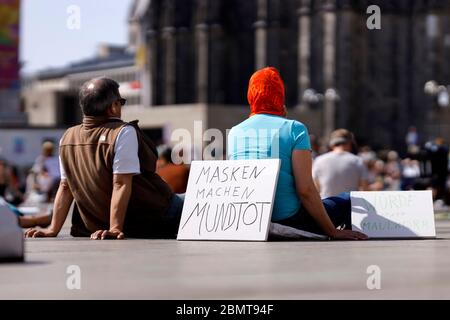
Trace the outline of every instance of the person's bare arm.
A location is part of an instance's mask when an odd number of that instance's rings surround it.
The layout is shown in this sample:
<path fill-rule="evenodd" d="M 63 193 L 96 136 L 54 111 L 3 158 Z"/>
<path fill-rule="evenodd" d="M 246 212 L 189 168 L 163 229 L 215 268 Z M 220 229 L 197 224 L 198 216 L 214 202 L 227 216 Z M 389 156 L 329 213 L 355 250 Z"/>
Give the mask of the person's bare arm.
<path fill-rule="evenodd" d="M 49 227 L 44 229 L 38 229 L 32 228 L 27 230 L 25 234 L 26 237 L 56 237 L 60 231 L 66 219 L 71 205 L 73 200 L 73 196 L 71 191 L 68 185 L 66 180 L 61 180 L 55 199 L 52 221 Z"/>
<path fill-rule="evenodd" d="M 367 237 L 363 234 L 355 231 L 347 230 L 337 230 L 334 226 L 325 209 L 319 194 L 314 184 L 311 172 L 312 166 L 312 159 L 310 151 L 304 150 L 294 150 L 292 156 L 292 164 L 296 187 L 298 195 L 300 198 L 307 211 L 323 230 L 325 234 L 334 239 L 366 239 Z"/>
<path fill-rule="evenodd" d="M 111 200 L 110 215 L 110 225 L 109 230 L 98 230 L 91 235 L 91 239 L 97 240 L 102 239 L 124 239 L 123 227 L 127 209 L 131 194 L 133 174 L 114 174 L 113 181 L 113 191 Z"/>
<path fill-rule="evenodd" d="M 319 176 L 319 170 L 318 166 L 319 166 L 315 160 L 312 164 L 312 175 L 315 186 L 319 194 L 320 194 L 320 184 L 318 176 Z"/>
<path fill-rule="evenodd" d="M 314 183 L 317 191 L 320 195 L 320 184 L 318 179 L 314 179 Z"/>
<path fill-rule="evenodd" d="M 367 180 L 363 179 L 364 180 L 360 180 L 359 189 L 359 191 L 368 191 L 369 189 L 369 185 Z"/>

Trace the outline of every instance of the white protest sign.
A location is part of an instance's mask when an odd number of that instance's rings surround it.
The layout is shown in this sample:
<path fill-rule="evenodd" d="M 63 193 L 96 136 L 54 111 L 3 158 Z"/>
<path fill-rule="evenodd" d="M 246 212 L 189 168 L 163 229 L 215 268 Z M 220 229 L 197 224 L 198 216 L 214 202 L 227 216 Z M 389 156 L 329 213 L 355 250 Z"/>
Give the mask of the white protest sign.
<path fill-rule="evenodd" d="M 280 159 L 265 159 L 261 160 L 196 161 L 192 162 L 177 239 L 182 240 L 243 240 L 266 241 L 268 233 L 280 164 Z"/>
<path fill-rule="evenodd" d="M 360 231 L 372 238 L 427 238 L 436 236 L 432 196 L 431 191 L 402 191 L 358 192 L 351 192 L 352 217 L 352 229 Z"/>

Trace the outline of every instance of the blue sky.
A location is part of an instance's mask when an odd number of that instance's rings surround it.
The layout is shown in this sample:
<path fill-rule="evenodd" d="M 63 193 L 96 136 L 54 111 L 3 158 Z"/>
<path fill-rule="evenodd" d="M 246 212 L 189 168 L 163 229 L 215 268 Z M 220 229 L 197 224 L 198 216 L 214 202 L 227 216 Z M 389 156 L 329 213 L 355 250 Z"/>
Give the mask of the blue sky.
<path fill-rule="evenodd" d="M 22 0 L 21 17 L 21 29 L 20 58 L 25 64 L 22 72 L 28 73 L 45 68 L 63 66 L 70 62 L 93 56 L 96 52 L 97 46 L 101 43 L 123 44 L 127 43 L 127 17 L 132 0 Z M 77 5 L 80 9 L 81 26 L 80 30 L 71 30 L 66 26 L 69 15 L 67 8 L 72 5 Z"/>

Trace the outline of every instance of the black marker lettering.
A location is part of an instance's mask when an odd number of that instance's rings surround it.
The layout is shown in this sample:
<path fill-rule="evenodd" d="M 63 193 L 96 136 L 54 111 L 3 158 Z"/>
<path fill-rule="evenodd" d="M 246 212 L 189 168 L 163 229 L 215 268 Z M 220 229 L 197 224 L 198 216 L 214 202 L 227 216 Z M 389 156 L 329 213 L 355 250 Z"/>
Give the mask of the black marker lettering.
<path fill-rule="evenodd" d="M 250 193 L 249 192 L 249 187 L 246 187 L 242 194 L 241 199 L 244 199 L 244 195 L 246 198 L 246 200 L 248 200 L 252 194 L 255 190 L 256 189 L 252 189 Z"/>
<path fill-rule="evenodd" d="M 251 174 L 252 175 L 253 175 L 255 179 L 258 178 L 259 175 L 263 172 L 266 167 L 263 167 L 258 173 L 257 170 L 258 169 L 256 165 Z"/>
<path fill-rule="evenodd" d="M 223 228 L 222 226 L 222 230 L 225 231 L 231 227 L 233 225 L 236 218 L 236 209 L 233 203 L 229 203 L 228 206 L 227 211 L 227 215 L 229 211 L 228 222 L 228 224 L 226 228 Z M 232 214 L 231 212 L 233 208 L 233 219 L 231 222 L 231 218 Z"/>
<path fill-rule="evenodd" d="M 205 196 L 205 190 L 204 188 L 200 190 L 197 190 L 196 200 L 197 199 L 198 199 L 200 194 L 201 196 L 202 194 L 202 200 Z"/>
<path fill-rule="evenodd" d="M 212 232 L 214 230 L 217 220 L 218 205 L 216 205 L 216 213 L 214 218 L 214 222 L 212 226 L 211 231 L 208 227 L 208 218 L 210 215 L 209 209 L 208 211 L 207 215 L 206 213 L 205 224 L 205 228 L 207 232 Z"/>
<path fill-rule="evenodd" d="M 264 214 L 264 206 L 265 204 L 270 205 L 270 202 L 257 202 L 257 204 L 261 204 L 261 212 L 260 216 L 259 231 L 261 232 L 262 225 L 262 221 Z"/>
<path fill-rule="evenodd" d="M 238 204 L 240 205 L 239 208 L 238 221 L 237 219 L 236 231 L 238 230 L 239 226 L 240 219 L 241 215 L 242 207 L 243 204 L 247 204 L 249 202 L 238 202 L 234 204 Z"/>
<path fill-rule="evenodd" d="M 209 183 L 211 183 L 215 177 L 216 179 L 217 177 L 217 182 L 221 181 L 219 179 L 219 167 L 216 167 L 216 168 L 213 175 L 210 180 Z"/>
<path fill-rule="evenodd" d="M 197 185 L 202 175 L 206 175 L 207 176 L 206 180 L 207 182 L 209 177 L 210 171 L 210 167 L 206 168 L 208 169 L 202 168 L 200 173 L 197 179 L 196 183 Z"/>
<path fill-rule="evenodd" d="M 246 225 L 250 225 L 254 223 L 257 219 L 258 215 L 258 210 L 256 204 L 252 203 L 251 204 L 247 206 L 247 207 L 244 211 L 243 215 L 243 219 L 242 219 L 244 224 Z M 255 211 L 253 212 L 255 213 L 254 220 L 252 221 L 247 223 L 245 217 L 246 219 L 247 213 L 247 211 L 252 207 L 254 207 Z"/>
<path fill-rule="evenodd" d="M 207 203 L 199 210 L 200 204 L 201 203 L 197 203 L 193 210 L 188 217 L 188 218 L 183 225 L 182 228 L 182 230 L 185 226 L 187 224 L 194 213 L 196 210 L 197 212 L 197 217 L 205 210 Z"/>
<path fill-rule="evenodd" d="M 233 180 L 234 178 L 234 181 L 237 181 L 235 175 L 240 168 L 238 167 L 233 169 L 231 175 L 231 179 L 229 180 Z"/>

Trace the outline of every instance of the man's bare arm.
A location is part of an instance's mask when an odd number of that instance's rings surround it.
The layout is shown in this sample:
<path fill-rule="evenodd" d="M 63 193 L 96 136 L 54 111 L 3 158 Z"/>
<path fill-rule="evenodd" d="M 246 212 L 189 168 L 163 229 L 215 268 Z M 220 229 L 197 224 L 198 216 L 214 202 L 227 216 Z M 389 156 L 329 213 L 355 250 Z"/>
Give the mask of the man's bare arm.
<path fill-rule="evenodd" d="M 60 231 L 66 219 L 71 205 L 73 200 L 73 196 L 71 191 L 68 185 L 66 180 L 61 180 L 55 199 L 52 221 L 49 227 L 45 229 L 38 229 L 32 228 L 26 231 L 25 236 L 28 237 L 56 237 Z"/>
<path fill-rule="evenodd" d="M 132 188 L 132 184 L 133 174 L 115 174 L 113 178 L 113 191 L 111 200 L 110 215 L 110 225 L 109 230 L 99 230 L 92 234 L 90 238 L 96 240 L 101 239 L 113 238 L 116 239 L 123 239 L 124 237 L 123 230 L 124 222 L 128 205 L 130 199 Z"/>

